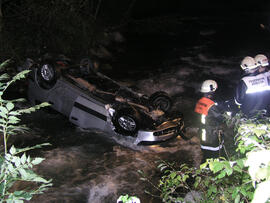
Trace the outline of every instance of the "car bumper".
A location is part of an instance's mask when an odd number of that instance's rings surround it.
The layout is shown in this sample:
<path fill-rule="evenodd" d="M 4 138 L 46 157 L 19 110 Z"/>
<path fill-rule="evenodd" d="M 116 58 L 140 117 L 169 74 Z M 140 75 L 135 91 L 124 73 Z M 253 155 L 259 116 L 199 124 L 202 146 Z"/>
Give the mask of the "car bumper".
<path fill-rule="evenodd" d="M 135 144 L 139 144 L 141 142 L 154 142 L 165 141 L 174 137 L 178 136 L 183 129 L 184 125 L 183 122 L 178 119 L 177 122 L 169 122 L 171 121 L 162 124 L 161 127 L 157 127 L 157 129 L 153 130 L 148 130 L 150 131 L 144 130 L 139 130 L 136 137 Z"/>

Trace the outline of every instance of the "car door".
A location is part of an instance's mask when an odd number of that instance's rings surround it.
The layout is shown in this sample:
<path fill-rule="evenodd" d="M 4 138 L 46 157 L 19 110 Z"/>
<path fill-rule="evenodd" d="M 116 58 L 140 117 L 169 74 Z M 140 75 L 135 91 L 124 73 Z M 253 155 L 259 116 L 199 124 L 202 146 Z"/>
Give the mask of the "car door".
<path fill-rule="evenodd" d="M 82 95 L 77 97 L 73 105 L 69 118 L 71 122 L 78 126 L 86 129 L 90 128 L 94 128 L 104 130 L 106 129 L 108 125 L 107 121 L 108 117 L 108 113 L 105 107 L 105 104 L 90 97 L 84 96 Z"/>

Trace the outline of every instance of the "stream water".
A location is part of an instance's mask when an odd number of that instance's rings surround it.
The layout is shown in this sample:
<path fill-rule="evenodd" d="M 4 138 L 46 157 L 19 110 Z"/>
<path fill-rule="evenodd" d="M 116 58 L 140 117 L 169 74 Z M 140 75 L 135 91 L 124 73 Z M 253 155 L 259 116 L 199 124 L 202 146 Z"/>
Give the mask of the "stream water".
<path fill-rule="evenodd" d="M 121 136 L 115 137 L 100 131 L 85 131 L 69 123 L 67 119 L 61 115 L 51 113 L 41 110 L 23 120 L 29 122 L 28 126 L 31 128 L 31 134 L 23 135 L 16 141 L 22 145 L 26 145 L 47 142 L 52 144 L 51 146 L 34 152 L 34 155 L 46 158 L 36 169 L 37 173 L 41 174 L 48 179 L 53 179 L 53 187 L 48 190 L 45 194 L 34 197 L 31 202 L 94 202 L 116 202 L 117 197 L 123 194 L 137 195 L 144 202 L 160 202 L 160 200 L 145 194 L 144 190 L 154 190 L 150 186 L 141 180 L 137 170 L 141 170 L 145 172 L 149 178 L 155 181 L 159 174 L 156 168 L 158 160 L 176 161 L 180 163 L 187 163 L 191 165 L 198 165 L 201 157 L 197 138 L 188 141 L 184 141 L 179 137 L 168 142 L 157 145 L 134 145 L 128 137 Z"/>
<path fill-rule="evenodd" d="M 137 170 L 143 170 L 151 180 L 156 181 L 159 175 L 156 161 L 160 159 L 180 163 L 187 163 L 193 166 L 199 166 L 201 159 L 201 153 L 198 138 L 195 136 L 187 142 L 179 137 L 168 142 L 155 145 L 142 145 L 136 146 L 131 143 L 129 137 L 117 137 L 98 131 L 85 131 L 69 123 L 68 119 L 57 113 L 42 110 L 26 116 L 24 120 L 32 130 L 31 134 L 20 135 L 15 142 L 22 146 L 39 143 L 50 142 L 51 146 L 38 151 L 34 154 L 47 159 L 34 169 L 46 178 L 53 179 L 53 186 L 45 193 L 35 197 L 29 202 L 52 202 L 59 203 L 64 202 L 85 203 L 114 203 L 120 195 L 125 194 L 134 195 L 140 198 L 142 203 L 158 203 L 162 200 L 146 194 L 143 190 L 155 191 L 151 185 L 141 181 Z M 166 91 L 172 96 L 174 103 L 174 108 L 183 112 L 186 119 L 186 125 L 192 127 L 194 120 L 193 108 L 197 98 L 199 97 L 198 88 L 202 80 L 210 78 L 216 79 L 221 83 L 220 94 L 226 98 L 231 96 L 233 88 L 240 75 L 239 61 L 246 55 L 254 55 L 258 53 L 269 53 L 269 48 L 264 45 L 265 40 L 269 40 L 267 35 L 254 26 L 254 30 L 248 36 L 236 28 L 238 23 L 230 25 L 231 21 L 205 21 L 201 22 L 196 19 L 186 20 L 176 19 L 179 27 L 178 32 L 168 31 L 166 35 L 156 35 L 149 33 L 142 35 L 129 33 L 129 37 L 126 37 L 127 41 L 126 53 L 122 55 L 122 59 L 113 64 L 113 72 L 110 76 L 134 86 L 140 91 L 150 94 L 158 90 Z M 255 38 L 262 35 L 264 38 Z M 232 34 L 234 28 L 235 35 Z"/>

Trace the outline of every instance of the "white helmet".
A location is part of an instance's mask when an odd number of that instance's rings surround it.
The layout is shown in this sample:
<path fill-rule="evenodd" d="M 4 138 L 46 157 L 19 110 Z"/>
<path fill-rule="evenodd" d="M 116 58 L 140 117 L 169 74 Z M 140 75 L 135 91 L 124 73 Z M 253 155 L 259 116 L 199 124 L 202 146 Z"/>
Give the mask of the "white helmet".
<path fill-rule="evenodd" d="M 217 83 L 215 82 L 217 81 L 211 80 L 205 80 L 202 84 L 200 91 L 200 92 L 205 93 L 215 92 L 218 87 Z"/>
<path fill-rule="evenodd" d="M 261 54 L 259 54 L 254 57 L 256 58 L 254 58 L 257 64 L 263 66 L 268 66 L 269 64 L 268 59 L 265 55 Z"/>
<path fill-rule="evenodd" d="M 242 69 L 246 71 L 254 69 L 258 67 L 258 65 L 254 59 L 255 58 L 249 57 L 251 56 L 247 56 L 241 61 L 241 65 L 240 65 Z"/>

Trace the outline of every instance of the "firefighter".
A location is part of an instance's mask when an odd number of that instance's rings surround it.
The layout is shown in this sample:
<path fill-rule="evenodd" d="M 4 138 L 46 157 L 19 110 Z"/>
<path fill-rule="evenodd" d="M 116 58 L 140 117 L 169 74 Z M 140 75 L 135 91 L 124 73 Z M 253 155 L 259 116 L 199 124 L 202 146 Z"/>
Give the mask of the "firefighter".
<path fill-rule="evenodd" d="M 264 112 L 265 115 L 269 116 L 270 94 L 270 72 L 265 68 L 268 64 L 268 60 L 265 60 L 266 57 L 264 57 L 261 55 L 257 55 L 255 59 L 249 56 L 246 57 L 242 60 L 241 65 L 242 70 L 245 72 L 241 79 L 236 88 L 235 99 L 235 103 L 239 106 L 241 111 L 248 117 L 252 117 L 256 115 L 259 111 Z"/>
<path fill-rule="evenodd" d="M 225 110 L 223 110 L 223 105 L 218 104 L 215 99 L 215 93 L 218 87 L 216 81 L 212 80 L 206 80 L 202 83 L 200 91 L 203 95 L 203 98 L 199 99 L 195 107 L 195 112 L 199 114 L 200 118 L 200 135 L 201 147 L 203 154 L 203 162 L 208 158 L 216 158 L 222 155 L 223 138 L 223 133 L 220 127 L 222 124 L 224 119 L 223 114 Z"/>

